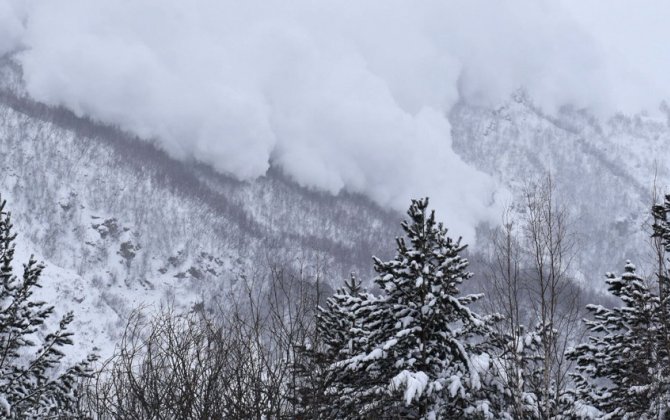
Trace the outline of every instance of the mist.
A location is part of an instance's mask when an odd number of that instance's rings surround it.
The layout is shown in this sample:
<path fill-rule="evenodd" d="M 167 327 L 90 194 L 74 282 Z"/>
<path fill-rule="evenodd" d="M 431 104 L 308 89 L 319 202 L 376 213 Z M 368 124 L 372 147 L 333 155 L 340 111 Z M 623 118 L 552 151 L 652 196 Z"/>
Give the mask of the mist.
<path fill-rule="evenodd" d="M 448 111 L 459 101 L 486 106 L 497 106 L 522 88 L 537 106 L 551 113 L 566 105 L 588 109 L 600 117 L 620 112 L 655 111 L 670 90 L 670 56 L 661 56 L 649 43 L 665 40 L 668 7 L 640 7 L 631 12 L 622 2 L 603 3 L 570 1 L 556 2 L 521 0 L 513 2 L 457 1 L 261 1 L 199 0 L 188 2 L 173 0 L 42 0 L 24 1 L 0 0 L 0 54 L 11 54 L 22 64 L 27 92 L 36 99 L 123 128 L 157 144 L 174 158 L 200 161 L 244 181 L 263 176 L 272 165 L 302 185 L 336 194 L 341 191 L 364 194 L 385 207 L 405 209 L 410 197 L 429 195 L 449 226 L 471 240 L 476 222 L 498 219 L 506 191 L 489 176 L 467 165 L 452 149 Z"/>

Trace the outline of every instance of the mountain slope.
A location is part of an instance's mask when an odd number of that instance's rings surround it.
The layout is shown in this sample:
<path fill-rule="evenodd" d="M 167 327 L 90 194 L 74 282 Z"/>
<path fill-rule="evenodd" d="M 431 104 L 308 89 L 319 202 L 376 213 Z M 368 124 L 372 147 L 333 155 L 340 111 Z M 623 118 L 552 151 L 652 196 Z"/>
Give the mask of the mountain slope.
<path fill-rule="evenodd" d="M 548 116 L 534 106 L 530 100 L 522 94 L 518 94 L 496 110 L 459 104 L 450 114 L 453 130 L 454 148 L 465 160 L 502 181 L 518 199 L 525 183 L 551 173 L 559 201 L 569 209 L 577 236 L 579 252 L 573 266 L 581 277 L 597 288 L 601 283 L 601 274 L 621 267 L 626 259 L 639 261 L 642 266 L 648 262 L 648 231 L 642 227 L 647 221 L 652 202 L 652 191 L 655 178 L 658 187 L 667 187 L 670 177 L 669 167 L 670 153 L 666 145 L 670 144 L 670 130 L 667 124 L 640 116 L 628 117 L 620 115 L 603 122 L 591 116 L 587 112 L 565 109 L 557 116 Z"/>
<path fill-rule="evenodd" d="M 58 311 L 75 310 L 84 346 L 101 345 L 109 353 L 128 312 L 140 305 L 156 305 L 168 299 L 185 308 L 207 300 L 220 301 L 247 286 L 263 288 L 268 268 L 275 264 L 293 267 L 308 278 L 318 273 L 334 288 L 352 270 L 369 277 L 371 255 L 390 256 L 401 215 L 377 207 L 364 197 L 342 193 L 336 196 L 300 187 L 274 169 L 254 182 L 241 182 L 195 162 L 176 162 L 149 142 L 64 110 L 47 107 L 28 98 L 22 88 L 21 69 L 9 59 L 0 64 L 0 190 L 13 212 L 23 258 L 32 251 L 47 262 L 45 296 L 58 303 Z M 647 218 L 654 173 L 661 184 L 668 183 L 670 131 L 666 123 L 642 117 L 617 116 L 603 123 L 585 112 L 565 109 L 557 116 L 546 115 L 520 93 L 495 110 L 459 103 L 449 115 L 454 150 L 467 162 L 501 181 L 518 197 L 525 182 L 551 171 L 560 199 L 567 204 L 574 218 L 580 251 L 573 264 L 575 273 L 586 285 L 599 288 L 603 272 L 617 269 L 627 257 L 645 266 L 647 235 L 639 228 Z M 480 246 L 488 238 L 479 237 Z"/>
<path fill-rule="evenodd" d="M 298 187 L 275 170 L 253 182 L 240 182 L 192 162 L 176 162 L 150 144 L 116 130 L 79 117 L 66 110 L 48 108 L 20 95 L 14 87 L 0 91 L 0 190 L 12 211 L 24 256 L 33 251 L 47 262 L 47 294 L 59 304 L 60 312 L 72 307 L 80 320 L 80 328 L 101 339 L 99 345 L 113 342 L 128 312 L 136 307 L 168 299 L 186 307 L 207 299 L 220 300 L 241 286 L 240 278 L 261 287 L 269 266 L 277 263 L 300 270 L 308 277 L 318 272 L 335 288 L 351 270 L 368 275 L 372 254 L 386 255 L 401 216 L 381 209 L 362 197 L 345 194 L 336 197 Z"/>

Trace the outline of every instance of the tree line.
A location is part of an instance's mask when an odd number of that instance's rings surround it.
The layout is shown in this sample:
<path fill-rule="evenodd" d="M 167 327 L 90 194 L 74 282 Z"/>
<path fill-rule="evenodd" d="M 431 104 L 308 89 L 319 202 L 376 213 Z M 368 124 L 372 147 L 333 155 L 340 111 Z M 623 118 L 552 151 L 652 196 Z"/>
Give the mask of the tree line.
<path fill-rule="evenodd" d="M 579 251 L 566 208 L 557 203 L 550 180 L 525 188 L 522 200 L 504 214 L 502 224 L 492 232 L 487 265 L 479 285 L 484 293 L 463 293 L 472 279 L 464 243 L 451 237 L 425 199 L 412 200 L 391 260 L 372 259 L 376 275 L 370 284 L 353 275 L 333 294 L 322 275 L 275 265 L 260 279 L 241 278 L 242 290 L 216 307 L 198 305 L 184 313 L 167 304 L 151 315 L 140 308 L 132 314 L 113 357 L 101 362 L 93 354 L 79 364 L 64 366 L 65 347 L 73 343 L 68 328 L 73 314 L 66 315 L 52 334 L 41 333 L 54 308 L 31 297 L 33 288 L 38 286 L 42 267 L 31 258 L 20 277 L 13 272 L 13 235 L 10 214 L 0 204 L 0 411 L 7 418 L 176 419 L 437 419 L 460 418 L 487 419 L 662 419 L 670 416 L 670 276 L 666 266 L 670 249 L 670 195 L 652 208 L 655 273 L 646 279 L 630 261 L 620 275 L 606 274 L 607 296 L 603 304 L 582 301 L 585 295 L 571 276 L 571 263 Z"/>

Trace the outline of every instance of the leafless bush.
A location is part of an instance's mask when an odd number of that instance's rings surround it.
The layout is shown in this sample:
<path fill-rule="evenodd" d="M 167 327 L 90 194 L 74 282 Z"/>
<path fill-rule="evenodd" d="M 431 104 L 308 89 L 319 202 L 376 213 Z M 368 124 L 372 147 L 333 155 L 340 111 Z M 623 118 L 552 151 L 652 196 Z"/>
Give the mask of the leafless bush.
<path fill-rule="evenodd" d="M 296 380 L 292 367 L 295 362 L 295 348 L 307 340 L 312 330 L 312 320 L 318 289 L 299 275 L 290 274 L 281 266 L 270 269 L 269 281 L 263 282 L 265 287 L 254 287 L 252 282 L 246 283 L 245 293 L 230 300 L 212 315 L 202 308 L 186 313 L 180 313 L 170 306 L 161 308 L 156 315 L 147 317 L 142 309 L 133 312 L 114 356 L 105 363 L 87 387 L 86 407 L 96 419 L 233 419 L 295 418 L 294 396 Z"/>

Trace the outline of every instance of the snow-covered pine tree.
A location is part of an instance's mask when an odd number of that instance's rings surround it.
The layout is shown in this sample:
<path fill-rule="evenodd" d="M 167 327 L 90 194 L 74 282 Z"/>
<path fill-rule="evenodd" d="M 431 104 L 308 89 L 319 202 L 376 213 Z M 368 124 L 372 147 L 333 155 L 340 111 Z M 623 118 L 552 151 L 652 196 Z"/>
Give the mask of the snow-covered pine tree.
<path fill-rule="evenodd" d="M 459 418 L 489 409 L 490 405 L 472 396 L 480 387 L 480 367 L 475 359 L 479 357 L 478 346 L 486 340 L 490 330 L 487 320 L 472 312 L 467 306 L 479 299 L 479 295 L 459 296 L 459 285 L 472 275 L 466 270 L 468 261 L 460 255 L 465 246 L 447 236 L 447 231 L 442 224 L 436 222 L 434 211 L 428 212 L 428 199 L 413 200 L 408 212 L 409 220 L 401 223 L 407 238 L 397 238 L 397 256 L 386 263 L 375 257 L 373 266 L 378 274 L 375 281 L 383 293 L 361 320 L 368 332 L 368 338 L 363 351 L 334 365 L 346 371 L 349 376 L 361 381 L 353 386 L 348 396 L 357 409 L 349 414 L 349 418 Z"/>
<path fill-rule="evenodd" d="M 607 275 L 608 291 L 622 301 L 623 306 L 611 309 L 598 305 L 587 305 L 592 319 L 584 321 L 592 335 L 584 342 L 568 352 L 568 358 L 576 361 L 576 371 L 573 375 L 578 406 L 594 406 L 605 418 L 649 419 L 664 418 L 663 412 L 667 411 L 668 376 L 670 365 L 667 352 L 661 347 L 663 330 L 659 315 L 659 298 L 649 288 L 643 279 L 636 274 L 635 266 L 628 261 L 623 275 L 619 277 L 612 274 Z"/>
<path fill-rule="evenodd" d="M 665 356 L 666 362 L 670 360 L 670 272 L 667 265 L 670 260 L 669 256 L 670 250 L 670 195 L 666 195 L 663 203 L 652 207 L 653 225 L 653 237 L 656 241 L 658 265 L 657 272 L 657 281 L 660 310 L 659 316 L 661 324 L 661 328 L 658 345 L 661 351 Z M 664 372 L 657 372 L 657 377 L 661 378 L 660 390 L 662 400 L 659 404 L 668 414 L 670 406 L 670 366 Z"/>
<path fill-rule="evenodd" d="M 670 194 L 665 196 L 664 203 L 653 206 L 652 211 L 652 215 L 654 220 L 653 229 L 653 235 L 660 238 L 664 246 L 666 252 L 670 252 L 670 220 L 667 219 L 670 215 Z"/>
<path fill-rule="evenodd" d="M 666 195 L 663 204 L 659 204 L 652 207 L 652 215 L 654 222 L 652 226 L 654 243 L 657 255 L 657 273 L 658 295 L 660 300 L 661 320 L 665 329 L 665 346 L 670 353 L 670 274 L 667 267 L 668 260 L 668 253 L 670 253 L 670 220 L 667 219 L 670 215 L 670 195 Z"/>
<path fill-rule="evenodd" d="M 23 274 L 20 278 L 13 272 L 14 242 L 16 235 L 12 233 L 11 215 L 5 210 L 6 201 L 0 199 L 0 412 L 2 418 L 75 418 L 79 415 L 76 392 L 79 379 L 90 374 L 90 365 L 96 357 L 91 355 L 86 361 L 67 367 L 62 366 L 63 352 L 64 347 L 72 344 L 72 333 L 67 330 L 74 317 L 70 312 L 62 318 L 57 329 L 40 339 L 40 332 L 48 318 L 53 314 L 54 307 L 32 298 L 34 288 L 38 287 L 43 265 L 39 264 L 31 257 L 23 269 Z"/>
<path fill-rule="evenodd" d="M 297 363 L 295 367 L 300 383 L 297 391 L 299 412 L 305 418 L 324 418 L 329 419 L 344 418 L 352 407 L 347 396 L 353 384 L 359 382 L 342 370 L 335 367 L 333 363 L 347 358 L 363 349 L 368 336 L 360 321 L 375 298 L 363 290 L 361 283 L 352 273 L 349 281 L 345 281 L 345 286 L 328 299 L 323 307 L 318 308 L 316 316 L 316 330 L 312 342 L 298 349 Z"/>

